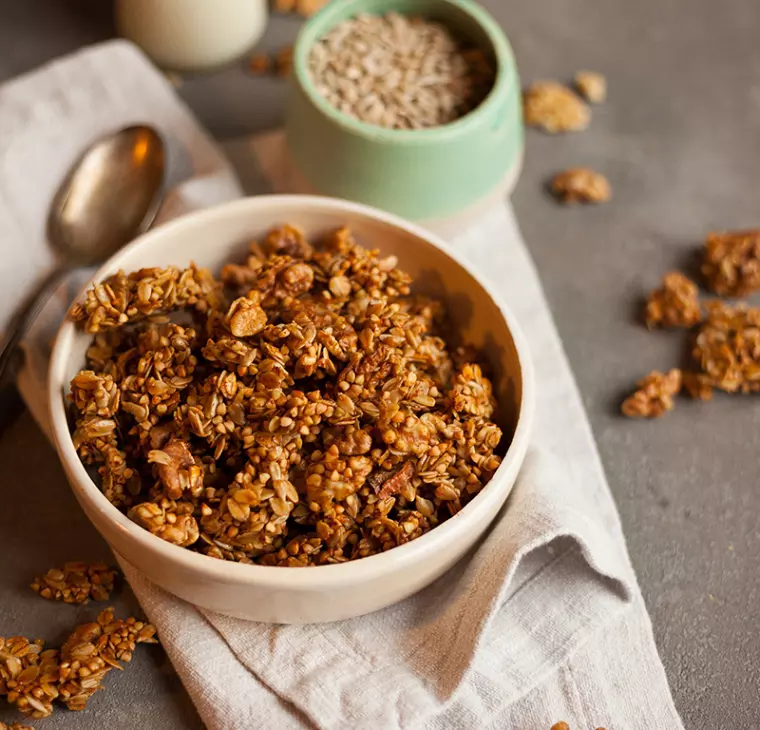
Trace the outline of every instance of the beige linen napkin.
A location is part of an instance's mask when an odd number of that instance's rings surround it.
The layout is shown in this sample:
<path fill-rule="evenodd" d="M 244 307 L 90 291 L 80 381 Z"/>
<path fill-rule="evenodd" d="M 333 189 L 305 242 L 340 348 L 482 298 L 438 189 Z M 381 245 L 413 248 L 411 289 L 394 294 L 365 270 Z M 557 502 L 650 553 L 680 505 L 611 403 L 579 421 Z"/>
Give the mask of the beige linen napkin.
<path fill-rule="evenodd" d="M 537 372 L 538 399 L 533 443 L 510 500 L 480 545 L 454 569 L 420 594 L 376 614 L 334 624 L 302 627 L 261 625 L 202 611 L 163 592 L 126 564 L 124 572 L 209 728 L 438 729 L 507 728 L 545 730 L 562 718 L 578 729 L 639 730 L 682 728 L 653 642 L 650 623 L 625 549 L 622 531 L 581 402 L 534 269 L 508 205 L 500 205 L 452 243 L 499 288 L 525 330 Z M 81 53 L 0 89 L 0 234 L 1 260 L 14 264 L 3 271 L 3 283 L 15 277 L 19 296 L 49 262 L 40 224 L 52 191 L 66 167 L 93 135 L 135 120 L 156 123 L 176 147 L 172 164 L 174 212 L 234 196 L 238 188 L 227 164 L 165 82 L 132 47 L 115 42 Z M 281 134 L 273 133 L 224 145 L 248 193 L 291 189 Z M 40 396 L 51 327 L 61 317 L 68 289 L 51 305 L 25 345 L 29 358 L 20 384 L 27 403 L 44 426 L 45 415 Z M 12 298 L 0 299 L 0 317 L 7 316 Z M 20 183 L 17 172 L 23 168 L 33 185 Z"/>

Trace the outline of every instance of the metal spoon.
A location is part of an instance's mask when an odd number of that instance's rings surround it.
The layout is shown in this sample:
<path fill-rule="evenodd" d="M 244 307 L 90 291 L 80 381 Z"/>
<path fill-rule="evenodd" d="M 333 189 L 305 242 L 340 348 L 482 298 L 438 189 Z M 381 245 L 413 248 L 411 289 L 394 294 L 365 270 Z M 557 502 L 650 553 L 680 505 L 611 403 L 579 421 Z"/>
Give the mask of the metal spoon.
<path fill-rule="evenodd" d="M 148 126 L 134 126 L 125 128 L 94 143 L 71 169 L 57 192 L 50 209 L 48 221 L 48 240 L 60 255 L 58 265 L 42 282 L 35 293 L 19 310 L 11 321 L 0 350 L 0 383 L 19 342 L 62 278 L 74 268 L 91 266 L 103 262 L 121 247 L 148 228 L 154 219 L 161 200 L 165 165 L 164 145 L 156 130 Z"/>

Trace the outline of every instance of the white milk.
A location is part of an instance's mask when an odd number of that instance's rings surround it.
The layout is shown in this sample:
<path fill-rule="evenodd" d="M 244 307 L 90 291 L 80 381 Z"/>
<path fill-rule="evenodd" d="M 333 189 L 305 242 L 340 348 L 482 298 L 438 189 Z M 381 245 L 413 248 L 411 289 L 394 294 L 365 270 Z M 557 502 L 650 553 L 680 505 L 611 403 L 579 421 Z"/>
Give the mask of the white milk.
<path fill-rule="evenodd" d="M 120 34 L 138 44 L 159 65 L 168 69 L 197 70 L 212 68 L 234 60 L 252 47 L 263 34 L 267 20 L 267 0 L 115 0 L 116 23 Z"/>

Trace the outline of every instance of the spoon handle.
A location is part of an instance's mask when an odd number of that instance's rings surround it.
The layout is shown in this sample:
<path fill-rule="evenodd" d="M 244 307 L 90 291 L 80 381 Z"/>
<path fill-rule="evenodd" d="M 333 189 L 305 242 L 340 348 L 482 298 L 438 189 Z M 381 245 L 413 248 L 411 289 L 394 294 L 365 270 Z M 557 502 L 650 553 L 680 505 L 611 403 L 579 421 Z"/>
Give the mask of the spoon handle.
<path fill-rule="evenodd" d="M 30 326 L 52 294 L 56 287 L 67 273 L 68 269 L 60 265 L 52 271 L 43 281 L 33 295 L 26 301 L 9 322 L 5 337 L 0 348 L 0 383 L 4 381 L 5 372 L 14 358 L 14 354 L 19 343 L 28 330 Z"/>

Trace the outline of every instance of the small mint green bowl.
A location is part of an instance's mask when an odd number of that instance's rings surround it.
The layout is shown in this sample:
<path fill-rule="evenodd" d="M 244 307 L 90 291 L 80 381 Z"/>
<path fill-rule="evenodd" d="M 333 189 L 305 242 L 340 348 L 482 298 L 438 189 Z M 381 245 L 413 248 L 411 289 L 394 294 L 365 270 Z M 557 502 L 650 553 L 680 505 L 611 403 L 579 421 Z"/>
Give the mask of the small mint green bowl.
<path fill-rule="evenodd" d="M 286 120 L 287 141 L 292 163 L 303 190 L 373 205 L 444 232 L 451 232 L 499 197 L 510 194 L 518 176 L 522 161 L 523 135 L 520 84 L 510 43 L 496 21 L 473 0 L 338 0 L 327 5 L 304 25 L 295 44 L 293 58 L 294 69 Z M 310 48 L 337 24 L 360 13 L 383 14 L 393 11 L 408 15 L 421 15 L 440 21 L 490 54 L 496 63 L 496 78 L 491 92 L 477 108 L 459 120 L 437 128 L 418 130 L 388 129 L 358 121 L 340 112 L 318 93 L 307 71 Z"/>

